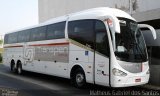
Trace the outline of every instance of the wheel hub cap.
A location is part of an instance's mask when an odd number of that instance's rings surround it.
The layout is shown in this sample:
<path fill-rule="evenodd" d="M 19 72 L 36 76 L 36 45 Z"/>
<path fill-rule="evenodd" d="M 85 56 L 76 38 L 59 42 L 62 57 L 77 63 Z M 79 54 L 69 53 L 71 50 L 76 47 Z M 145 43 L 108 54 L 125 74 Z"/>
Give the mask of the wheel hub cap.
<path fill-rule="evenodd" d="M 77 74 L 76 79 L 77 83 L 82 83 L 84 79 L 84 76 L 81 74 Z"/>

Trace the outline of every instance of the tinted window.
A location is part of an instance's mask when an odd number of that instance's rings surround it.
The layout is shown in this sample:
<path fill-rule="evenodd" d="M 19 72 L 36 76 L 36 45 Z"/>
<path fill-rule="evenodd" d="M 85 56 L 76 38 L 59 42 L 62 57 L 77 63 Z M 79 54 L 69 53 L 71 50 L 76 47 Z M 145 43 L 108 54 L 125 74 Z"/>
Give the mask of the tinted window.
<path fill-rule="evenodd" d="M 28 42 L 30 37 L 30 30 L 31 32 L 30 28 L 29 30 L 20 31 L 18 35 L 18 40 L 19 44 L 21 42 Z"/>
<path fill-rule="evenodd" d="M 102 54 L 106 56 L 109 56 L 110 51 L 109 47 L 109 43 L 107 33 L 106 28 L 103 22 L 101 21 L 96 21 L 95 27 L 96 35 L 96 51 L 97 51 Z"/>
<path fill-rule="evenodd" d="M 139 28 L 137 22 L 134 21 L 129 19 L 123 18 L 118 18 L 120 22 L 120 33 L 116 33 L 115 35 L 115 39 L 116 43 L 115 50 L 115 54 L 118 60 L 130 62 L 146 62 L 148 60 L 147 56 L 145 43 L 142 33 Z"/>
<path fill-rule="evenodd" d="M 68 32 L 69 38 L 70 38 L 76 41 L 81 43 L 82 44 L 87 45 L 93 48 L 94 42 L 93 44 L 94 40 L 94 20 L 78 20 L 76 21 L 70 21 L 68 25 Z"/>
<path fill-rule="evenodd" d="M 61 22 L 59 23 L 48 25 L 47 30 L 47 37 L 48 41 L 50 39 L 58 39 L 66 37 L 65 36 L 65 22 Z"/>
<path fill-rule="evenodd" d="M 31 31 L 31 39 L 30 37 L 31 41 L 36 41 L 45 40 L 46 38 L 45 39 L 46 35 L 46 26 L 41 26 L 43 27 L 33 28 Z"/>
<path fill-rule="evenodd" d="M 8 36 L 8 42 L 9 44 L 13 43 L 17 43 L 18 32 L 14 33 L 10 33 Z"/>
<path fill-rule="evenodd" d="M 6 34 L 4 38 L 4 44 L 8 44 L 8 34 Z"/>

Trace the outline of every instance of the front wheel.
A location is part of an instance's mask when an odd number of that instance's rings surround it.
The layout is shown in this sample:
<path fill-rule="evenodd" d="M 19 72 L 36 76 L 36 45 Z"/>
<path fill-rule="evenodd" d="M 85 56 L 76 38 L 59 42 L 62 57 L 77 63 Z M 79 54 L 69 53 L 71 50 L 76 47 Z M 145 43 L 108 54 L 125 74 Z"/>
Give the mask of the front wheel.
<path fill-rule="evenodd" d="M 74 74 L 72 80 L 75 87 L 79 88 L 83 88 L 85 86 L 86 82 L 84 71 L 81 69 L 77 69 Z"/>

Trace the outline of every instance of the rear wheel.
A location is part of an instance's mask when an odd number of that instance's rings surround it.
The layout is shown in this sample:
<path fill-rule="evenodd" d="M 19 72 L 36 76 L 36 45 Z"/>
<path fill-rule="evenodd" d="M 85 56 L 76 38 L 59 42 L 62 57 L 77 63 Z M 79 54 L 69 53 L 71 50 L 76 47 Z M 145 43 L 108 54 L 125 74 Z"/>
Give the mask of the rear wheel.
<path fill-rule="evenodd" d="M 17 67 L 17 74 L 22 74 L 22 66 L 21 62 L 18 62 Z"/>
<path fill-rule="evenodd" d="M 85 86 L 86 82 L 84 71 L 80 68 L 78 70 L 77 68 L 74 74 L 73 73 L 72 81 L 75 87 L 79 88 L 83 88 Z"/>
<path fill-rule="evenodd" d="M 11 72 L 15 73 L 16 71 L 16 66 L 14 61 L 11 61 Z"/>

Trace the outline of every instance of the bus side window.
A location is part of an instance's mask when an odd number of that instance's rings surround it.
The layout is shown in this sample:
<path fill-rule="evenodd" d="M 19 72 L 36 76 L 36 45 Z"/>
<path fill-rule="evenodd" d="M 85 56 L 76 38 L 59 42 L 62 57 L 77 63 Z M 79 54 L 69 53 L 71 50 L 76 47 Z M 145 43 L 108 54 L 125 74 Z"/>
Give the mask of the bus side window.
<path fill-rule="evenodd" d="M 78 42 L 84 45 L 86 45 L 92 48 L 93 50 L 94 48 L 94 20 L 78 20 L 74 21 L 70 21 L 68 25 L 68 32 L 69 38 Z"/>
<path fill-rule="evenodd" d="M 8 44 L 17 43 L 18 33 L 19 32 L 14 32 L 16 33 L 10 33 L 8 36 Z"/>
<path fill-rule="evenodd" d="M 8 44 L 8 35 L 7 33 L 4 37 L 4 44 Z"/>
<path fill-rule="evenodd" d="M 58 39 L 65 38 L 65 22 L 62 22 L 53 24 L 47 26 L 47 40 L 54 39 Z"/>
<path fill-rule="evenodd" d="M 28 30 L 24 30 L 19 32 L 18 37 L 18 43 L 24 42 L 28 42 L 30 37 L 30 29 Z"/>
<path fill-rule="evenodd" d="M 38 41 L 47 39 L 46 38 L 46 26 L 40 26 L 42 27 L 34 28 L 31 30 L 31 39 L 30 37 L 31 41 Z"/>
<path fill-rule="evenodd" d="M 103 22 L 102 21 L 98 21 L 97 19 L 95 26 L 96 38 L 96 49 L 95 50 L 104 55 L 109 57 L 110 53 L 109 44 L 107 32 L 106 28 Z"/>

